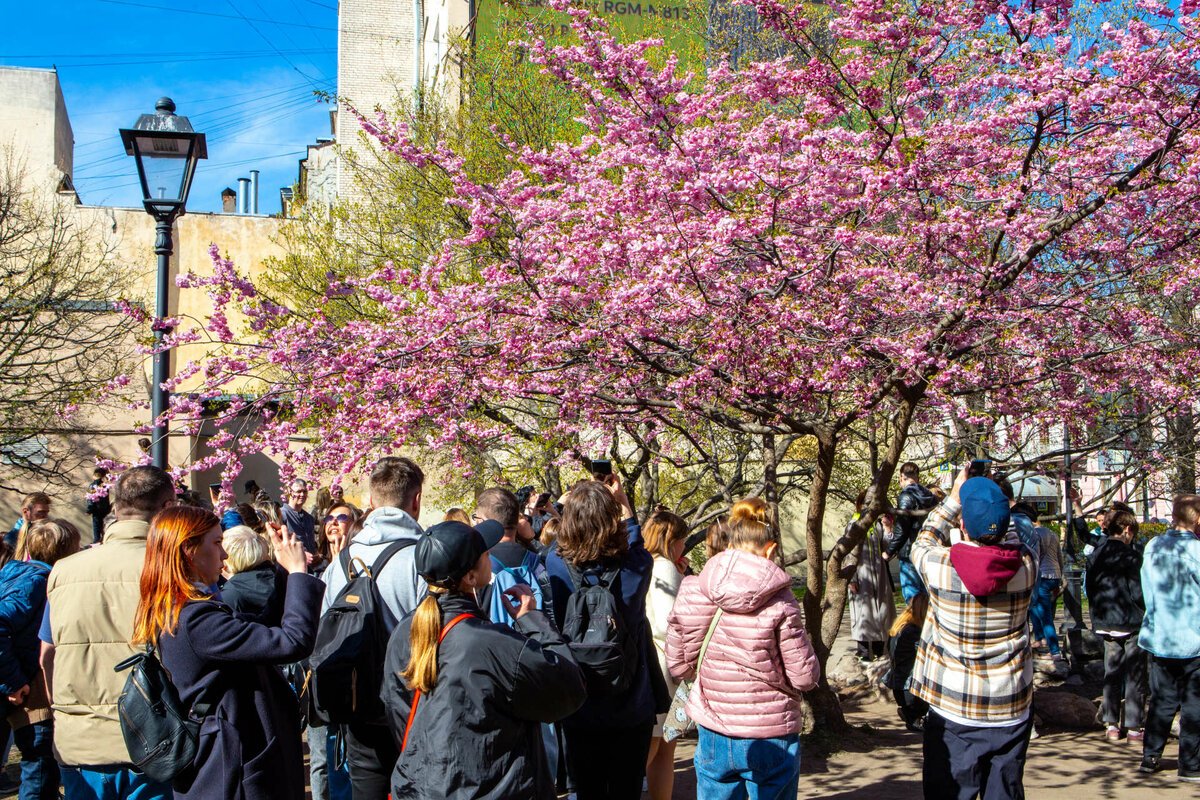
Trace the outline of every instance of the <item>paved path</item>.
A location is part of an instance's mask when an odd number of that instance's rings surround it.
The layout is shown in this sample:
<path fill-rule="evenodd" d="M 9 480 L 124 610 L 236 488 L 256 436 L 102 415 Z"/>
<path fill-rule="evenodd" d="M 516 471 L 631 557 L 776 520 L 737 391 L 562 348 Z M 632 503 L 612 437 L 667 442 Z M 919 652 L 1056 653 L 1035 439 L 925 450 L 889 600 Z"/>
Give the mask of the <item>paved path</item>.
<path fill-rule="evenodd" d="M 1200 798 L 1200 785 L 1179 783 L 1175 778 L 1177 743 L 1172 739 L 1164 755 L 1164 772 L 1148 777 L 1137 772 L 1141 752 L 1105 742 L 1101 732 L 1047 732 L 1031 743 L 1024 783 L 1029 800 L 1179 800 Z M 869 724 L 876 732 L 826 760 L 803 756 L 799 797 L 829 800 L 922 800 L 920 735 L 905 731 L 891 705 L 875 701 L 860 707 L 847 704 L 848 719 L 855 725 Z M 677 781 L 674 798 L 691 800 L 696 797 L 692 763 L 694 743 L 686 742 L 677 750 Z"/>

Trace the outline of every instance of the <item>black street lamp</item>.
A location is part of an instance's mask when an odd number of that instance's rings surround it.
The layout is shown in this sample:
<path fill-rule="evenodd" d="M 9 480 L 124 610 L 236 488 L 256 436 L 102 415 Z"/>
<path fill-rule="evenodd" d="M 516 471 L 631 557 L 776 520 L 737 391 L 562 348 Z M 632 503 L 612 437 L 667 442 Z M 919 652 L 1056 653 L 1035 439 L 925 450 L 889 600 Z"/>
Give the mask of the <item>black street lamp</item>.
<path fill-rule="evenodd" d="M 173 251 L 172 228 L 175 219 L 185 213 L 186 203 L 198 159 L 207 159 L 205 134 L 195 132 L 187 118 L 174 114 L 176 106 L 170 98 L 163 97 L 157 101 L 154 114 L 142 114 L 132 129 L 121 129 L 120 134 L 127 153 L 135 158 L 143 195 L 144 208 L 156 221 L 155 250 L 157 257 L 156 317 L 163 320 L 168 314 L 169 280 L 169 258 Z M 168 354 L 160 351 L 155 354 L 153 363 L 152 414 L 155 424 L 151 453 L 154 464 L 165 469 L 168 464 L 168 423 L 161 418 L 167 409 L 168 395 L 162 384 L 168 379 Z M 156 346 L 160 346 L 166 332 L 157 324 L 154 332 Z"/>

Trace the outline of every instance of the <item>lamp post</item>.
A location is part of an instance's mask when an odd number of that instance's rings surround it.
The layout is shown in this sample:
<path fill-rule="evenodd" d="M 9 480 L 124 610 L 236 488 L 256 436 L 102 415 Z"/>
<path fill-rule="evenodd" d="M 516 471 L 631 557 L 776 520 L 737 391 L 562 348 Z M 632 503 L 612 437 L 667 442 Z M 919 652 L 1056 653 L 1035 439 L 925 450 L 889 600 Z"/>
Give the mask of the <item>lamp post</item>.
<path fill-rule="evenodd" d="M 174 114 L 176 106 L 170 98 L 163 97 L 156 102 L 154 114 L 142 114 L 132 129 L 119 130 L 127 155 L 134 156 L 142 190 L 144 208 L 156 221 L 155 251 L 157 255 L 156 320 L 164 319 L 168 313 L 169 283 L 169 258 L 173 251 L 172 228 L 176 218 L 185 213 L 186 203 L 198 159 L 207 159 L 205 134 L 195 132 L 187 118 Z M 156 346 L 152 374 L 152 416 L 155 428 L 151 449 L 153 464 L 165 469 L 168 463 L 168 423 L 163 417 L 168 405 L 168 394 L 163 385 L 168 377 L 168 354 L 160 349 L 166 332 L 161 324 L 155 324 L 154 335 Z"/>

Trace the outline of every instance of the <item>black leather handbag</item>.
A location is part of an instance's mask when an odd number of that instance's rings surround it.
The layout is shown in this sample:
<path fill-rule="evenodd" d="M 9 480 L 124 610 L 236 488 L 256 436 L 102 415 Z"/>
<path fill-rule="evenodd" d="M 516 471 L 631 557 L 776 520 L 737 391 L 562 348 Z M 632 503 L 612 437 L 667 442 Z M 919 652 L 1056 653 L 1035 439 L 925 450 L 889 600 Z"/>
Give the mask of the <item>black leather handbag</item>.
<path fill-rule="evenodd" d="M 197 753 L 200 723 L 211 711 L 213 704 L 203 697 L 189 709 L 182 704 L 177 690 L 155 653 L 153 646 L 147 645 L 145 651 L 126 659 L 115 666 L 114 671 L 131 670 L 118 702 L 119 719 L 124 740 L 133 766 L 152 780 L 161 783 L 190 784 L 191 768 Z"/>

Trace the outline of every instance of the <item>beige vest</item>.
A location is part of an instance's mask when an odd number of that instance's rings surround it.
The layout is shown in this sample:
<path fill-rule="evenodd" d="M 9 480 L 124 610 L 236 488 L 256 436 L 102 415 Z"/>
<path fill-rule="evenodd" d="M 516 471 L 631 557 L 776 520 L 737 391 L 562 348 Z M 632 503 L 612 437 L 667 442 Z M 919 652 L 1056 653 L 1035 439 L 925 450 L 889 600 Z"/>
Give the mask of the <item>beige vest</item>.
<path fill-rule="evenodd" d="M 117 706 L 128 672 L 115 673 L 113 666 L 137 651 L 129 644 L 140 593 L 140 581 L 144 560 L 149 523 L 138 521 L 120 521 L 108 526 L 103 543 L 55 563 L 48 582 L 51 630 L 55 646 L 52 687 L 56 748 L 59 762 L 69 766 L 128 765 L 129 759 L 120 728 Z"/>

